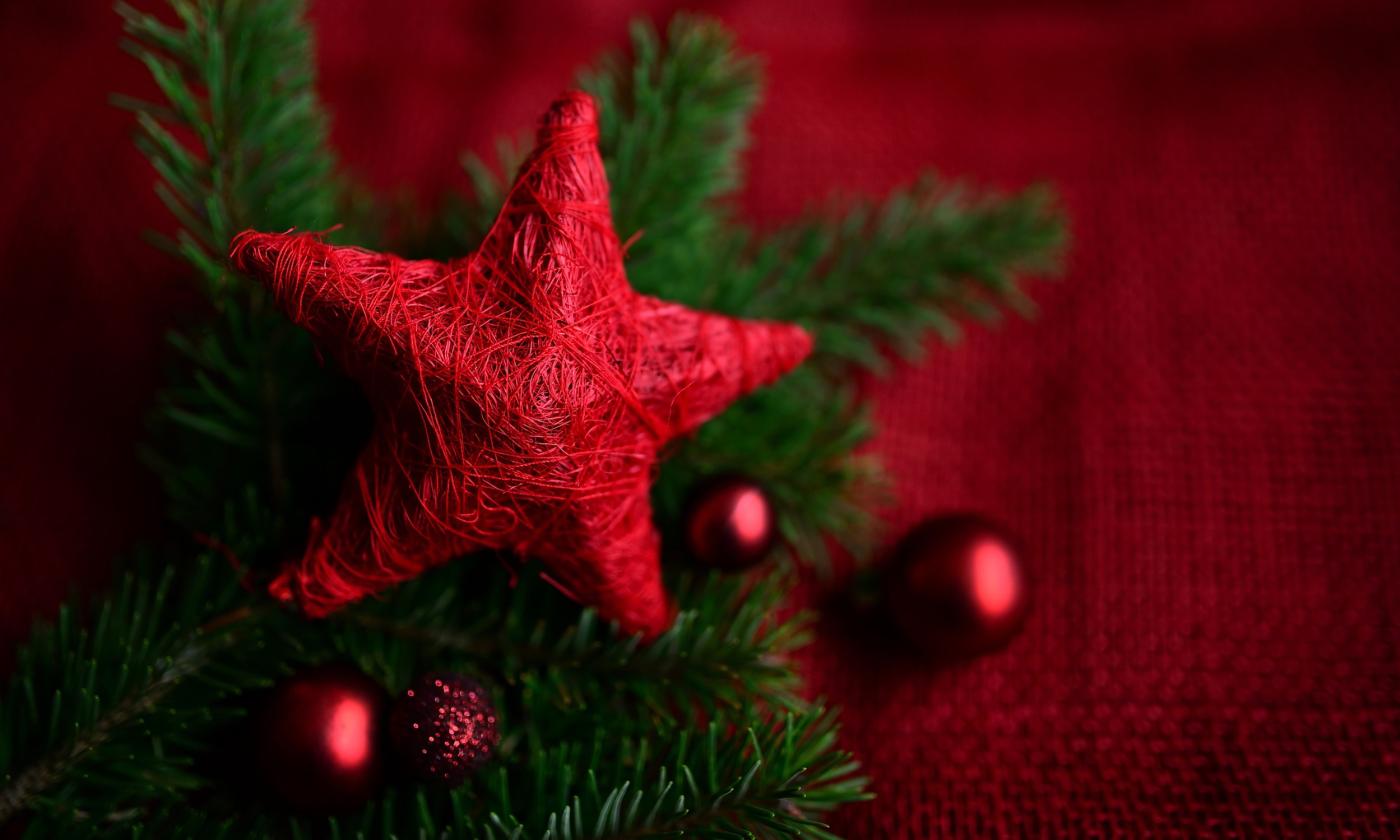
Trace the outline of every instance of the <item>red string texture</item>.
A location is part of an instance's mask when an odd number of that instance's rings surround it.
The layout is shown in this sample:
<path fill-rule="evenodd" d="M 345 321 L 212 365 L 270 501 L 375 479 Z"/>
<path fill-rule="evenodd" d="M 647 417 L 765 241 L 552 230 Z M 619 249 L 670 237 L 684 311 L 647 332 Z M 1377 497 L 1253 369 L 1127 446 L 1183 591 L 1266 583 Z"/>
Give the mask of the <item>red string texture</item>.
<path fill-rule="evenodd" d="M 375 432 L 344 486 L 338 506 L 327 522 L 313 522 L 308 547 L 271 585 L 272 593 L 317 617 L 465 553 L 485 549 L 507 550 L 542 561 L 550 582 L 627 630 L 653 636 L 667 628 L 674 613 L 659 576 L 659 538 L 652 523 L 649 494 L 659 451 L 667 442 L 692 430 L 749 391 L 781 377 L 810 353 L 811 339 L 800 327 L 700 312 L 638 294 L 626 283 L 621 246 L 612 225 L 605 172 L 597 147 L 597 109 L 587 94 L 572 92 L 555 101 L 540 122 L 535 149 L 522 167 L 503 209 L 478 252 L 444 264 L 325 244 L 317 234 L 243 232 L 231 244 L 230 262 L 266 285 L 283 310 L 364 386 L 375 413 Z"/>

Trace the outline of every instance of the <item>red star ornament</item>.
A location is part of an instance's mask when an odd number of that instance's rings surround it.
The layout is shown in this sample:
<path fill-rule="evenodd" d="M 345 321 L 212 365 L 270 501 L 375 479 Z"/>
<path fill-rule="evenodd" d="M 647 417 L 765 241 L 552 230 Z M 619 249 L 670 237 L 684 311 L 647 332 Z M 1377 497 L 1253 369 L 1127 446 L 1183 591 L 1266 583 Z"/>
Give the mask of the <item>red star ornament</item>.
<path fill-rule="evenodd" d="M 317 617 L 473 550 L 507 550 L 542 561 L 550 582 L 626 630 L 652 637 L 669 627 L 674 612 L 660 579 L 658 535 L 652 523 L 649 490 L 660 451 L 668 442 L 691 431 L 746 393 L 785 374 L 810 353 L 811 338 L 796 325 L 743 320 L 693 310 L 633 292 L 624 276 L 622 248 L 612 225 L 605 172 L 597 147 L 597 112 L 591 97 L 574 91 L 555 101 L 540 122 L 535 150 L 523 165 L 501 212 L 478 252 L 444 263 L 326 245 L 317 235 L 244 232 L 231 243 L 231 263 L 266 284 L 282 309 L 364 386 L 375 413 L 375 431 L 348 478 L 331 519 L 313 523 L 306 553 L 283 569 L 270 591 Z"/>

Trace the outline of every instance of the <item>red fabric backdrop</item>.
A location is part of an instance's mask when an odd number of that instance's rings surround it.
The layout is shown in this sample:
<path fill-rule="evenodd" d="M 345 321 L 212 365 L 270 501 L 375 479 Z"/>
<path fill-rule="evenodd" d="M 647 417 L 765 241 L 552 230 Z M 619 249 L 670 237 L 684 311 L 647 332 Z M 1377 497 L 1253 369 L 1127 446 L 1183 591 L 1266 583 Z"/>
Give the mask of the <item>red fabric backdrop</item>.
<path fill-rule="evenodd" d="M 758 122 L 744 207 L 759 220 L 779 219 L 836 190 L 882 192 L 927 165 L 1007 187 L 1046 177 L 1061 189 L 1076 235 L 1065 282 L 1035 287 L 1040 319 L 983 330 L 874 386 L 882 436 L 901 494 L 892 533 L 923 514 L 955 507 L 984 511 L 1009 523 L 1029 545 L 1039 596 L 1026 632 L 1006 653 L 951 670 L 933 667 L 828 623 L 807 664 L 815 687 L 847 707 L 846 742 L 866 760 L 880 802 L 843 811 L 837 826 L 852 837 L 1061 832 L 1400 831 L 1400 638 L 1392 608 L 1400 602 L 1400 79 L 1400 17 L 1394 4 L 1191 4 L 805 2 L 697 4 L 734 25 L 745 47 L 765 54 L 770 85 Z M 10 116 L 0 138 L 0 264 L 6 280 L 0 315 L 0 650 L 5 658 L 33 614 L 49 612 L 67 589 L 101 584 L 113 554 L 156 527 L 156 496 L 132 454 L 160 370 L 160 333 L 191 301 L 178 268 L 139 240 L 142 228 L 165 223 L 122 115 L 104 104 L 108 92 L 149 90 L 138 67 L 118 51 L 116 19 L 99 3 L 8 4 L 0 34 L 0 83 Z M 407 185 L 430 194 L 461 183 L 456 154 L 520 127 L 600 48 L 620 42 L 630 16 L 666 14 L 669 3 L 410 4 L 323 0 L 314 10 L 335 140 L 350 166 L 381 190 Z"/>

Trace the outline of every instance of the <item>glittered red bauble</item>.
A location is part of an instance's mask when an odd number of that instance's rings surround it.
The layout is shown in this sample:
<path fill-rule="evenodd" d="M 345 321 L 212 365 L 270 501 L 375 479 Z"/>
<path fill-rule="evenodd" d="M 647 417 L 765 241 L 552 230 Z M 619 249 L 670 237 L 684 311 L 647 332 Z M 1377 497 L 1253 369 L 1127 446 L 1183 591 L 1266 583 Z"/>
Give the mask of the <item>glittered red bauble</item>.
<path fill-rule="evenodd" d="M 257 761 L 263 777 L 276 795 L 292 809 L 309 813 L 332 813 L 357 808 L 379 792 L 383 777 L 383 723 L 388 704 L 387 692 L 369 677 L 349 665 L 317 666 L 285 679 L 275 689 L 255 721 Z"/>
<path fill-rule="evenodd" d="M 777 534 L 776 516 L 770 499 L 759 485 L 741 476 L 722 476 L 700 484 L 692 494 L 687 507 L 684 522 L 686 545 L 691 556 L 701 565 L 722 570 L 738 570 L 751 567 L 765 558 L 774 546 Z"/>
<path fill-rule="evenodd" d="M 890 615 L 911 641 L 929 652 L 953 658 L 967 657 L 989 652 L 1007 644 L 1022 626 L 1029 608 L 1028 582 L 1020 551 L 1012 538 L 996 525 L 977 515 L 957 514 L 927 519 L 915 527 L 898 544 L 884 577 L 884 594 Z"/>
<path fill-rule="evenodd" d="M 456 786 L 490 758 L 499 739 L 496 715 L 488 694 L 480 684 L 470 678 L 455 674 L 435 673 L 419 678 L 394 704 L 390 720 L 390 733 L 395 750 L 401 760 L 419 779 Z"/>

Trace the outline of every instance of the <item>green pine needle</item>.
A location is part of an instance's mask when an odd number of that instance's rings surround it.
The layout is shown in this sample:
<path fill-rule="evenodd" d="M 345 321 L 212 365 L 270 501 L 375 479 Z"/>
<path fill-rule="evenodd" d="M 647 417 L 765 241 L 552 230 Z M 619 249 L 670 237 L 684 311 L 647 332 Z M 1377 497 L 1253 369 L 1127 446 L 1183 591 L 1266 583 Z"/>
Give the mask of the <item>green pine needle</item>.
<path fill-rule="evenodd" d="M 32 810 L 77 820 L 111 820 L 151 800 L 175 797 L 201 785 L 186 744 L 195 743 L 235 710 L 211 707 L 211 701 L 264 683 L 258 668 L 242 660 L 260 650 L 256 621 L 248 621 L 236 579 L 222 562 L 206 556 L 180 569 L 141 562 L 123 577 L 114 592 L 87 612 L 65 605 L 54 623 L 39 624 L 19 654 L 15 673 L 0 703 L 0 826 L 20 812 Z"/>

